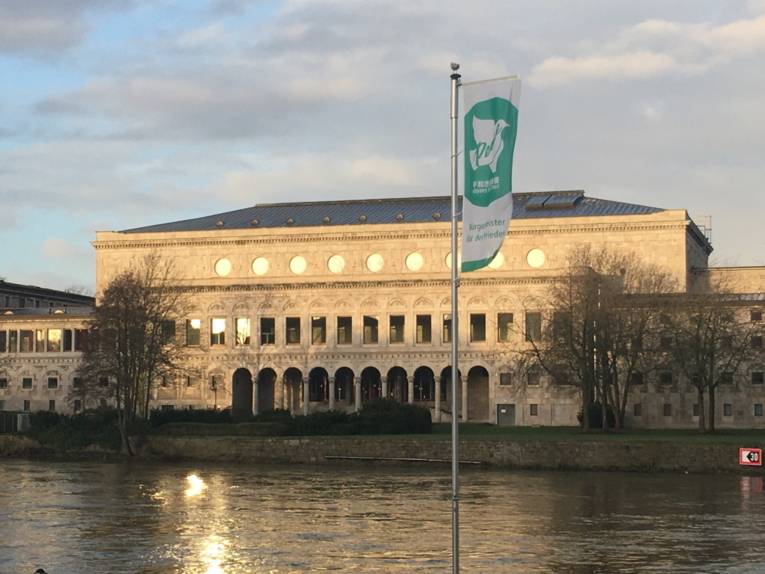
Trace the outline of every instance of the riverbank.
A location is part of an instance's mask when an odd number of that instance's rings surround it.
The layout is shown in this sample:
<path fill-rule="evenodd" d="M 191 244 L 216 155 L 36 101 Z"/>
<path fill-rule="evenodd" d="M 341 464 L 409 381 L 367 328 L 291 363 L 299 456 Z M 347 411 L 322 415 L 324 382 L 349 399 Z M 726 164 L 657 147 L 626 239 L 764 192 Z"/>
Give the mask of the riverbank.
<path fill-rule="evenodd" d="M 647 471 L 704 473 L 731 472 L 764 473 L 760 467 L 741 467 L 738 463 L 738 447 L 765 448 L 765 434 L 760 431 L 740 431 L 708 435 L 685 431 L 662 431 L 619 434 L 583 434 L 575 429 L 519 429 L 504 432 L 491 427 L 483 428 L 467 426 L 460 442 L 460 460 L 466 465 L 503 469 L 602 471 Z M 451 437 L 439 427 L 431 435 L 269 437 L 249 436 L 167 436 L 160 434 L 149 435 L 138 450 L 139 458 L 155 460 L 255 464 L 348 464 L 393 463 L 448 464 L 451 458 Z M 26 437 L 0 434 L 0 457 L 12 457 L 65 460 L 112 460 L 121 458 L 116 453 L 92 447 L 75 451 L 55 452 Z"/>

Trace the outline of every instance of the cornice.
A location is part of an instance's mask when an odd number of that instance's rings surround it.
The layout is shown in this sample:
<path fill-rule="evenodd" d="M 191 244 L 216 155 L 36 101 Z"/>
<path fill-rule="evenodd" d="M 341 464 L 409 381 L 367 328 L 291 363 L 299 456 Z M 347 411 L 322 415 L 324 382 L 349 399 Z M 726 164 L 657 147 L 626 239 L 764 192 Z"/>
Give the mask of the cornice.
<path fill-rule="evenodd" d="M 95 240 L 92 244 L 96 250 L 152 249 L 174 247 L 189 247 L 220 246 L 235 247 L 254 245 L 288 245 L 295 244 L 337 242 L 398 241 L 430 239 L 450 239 L 450 231 L 446 229 L 420 231 L 348 232 L 318 232 L 246 238 L 196 237 L 172 238 L 152 238 Z M 577 233 L 650 231 L 665 230 L 686 230 L 685 221 L 663 221 L 623 222 L 597 222 L 566 224 L 538 225 L 531 227 L 511 226 L 507 233 L 507 237 Z"/>

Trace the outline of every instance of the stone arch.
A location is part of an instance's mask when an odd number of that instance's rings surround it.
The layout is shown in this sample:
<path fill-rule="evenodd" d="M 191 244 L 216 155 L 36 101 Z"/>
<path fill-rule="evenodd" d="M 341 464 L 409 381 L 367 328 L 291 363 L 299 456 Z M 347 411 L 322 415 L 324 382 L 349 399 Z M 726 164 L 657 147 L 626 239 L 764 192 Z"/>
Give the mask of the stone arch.
<path fill-rule="evenodd" d="M 284 371 L 283 378 L 287 394 L 287 399 L 288 409 L 293 413 L 299 410 L 301 401 L 301 397 L 303 386 L 303 375 L 301 370 L 295 367 L 289 367 Z"/>
<path fill-rule="evenodd" d="M 253 403 L 253 382 L 251 372 L 245 368 L 240 368 L 233 372 L 232 381 L 232 417 L 238 420 L 246 419 L 251 417 L 253 413 L 252 409 Z M 219 389 L 213 389 L 214 391 L 219 392 Z"/>
<path fill-rule="evenodd" d="M 415 301 L 414 306 L 416 308 L 429 308 L 433 307 L 433 302 L 429 299 L 426 297 L 420 297 Z"/>
<path fill-rule="evenodd" d="M 220 302 L 216 302 L 209 305 L 207 310 L 209 314 L 217 313 L 221 313 L 225 312 L 225 305 Z"/>
<path fill-rule="evenodd" d="M 395 297 L 388 302 L 388 308 L 404 308 L 406 307 L 406 303 L 401 299 L 397 297 Z"/>
<path fill-rule="evenodd" d="M 426 366 L 421 366 L 415 370 L 413 377 L 413 402 L 430 402 L 435 401 L 435 376 L 433 370 Z"/>
<path fill-rule="evenodd" d="M 467 420 L 485 421 L 490 419 L 489 406 L 489 372 L 484 366 L 476 365 L 471 368 L 468 373 L 467 386 Z"/>
<path fill-rule="evenodd" d="M 368 297 L 361 302 L 360 307 L 366 309 L 378 309 L 380 306 L 378 300 L 372 297 Z"/>
<path fill-rule="evenodd" d="M 239 302 L 234 304 L 231 311 L 235 314 L 249 314 L 249 304 L 246 302 Z"/>
<path fill-rule="evenodd" d="M 474 296 L 469 299 L 467 303 L 467 308 L 483 308 L 488 306 L 487 302 L 485 297 L 481 296 Z"/>
<path fill-rule="evenodd" d="M 361 396 L 362 402 L 366 402 L 380 398 L 382 393 L 381 376 L 380 372 L 377 368 L 369 366 L 362 370 L 361 375 Z"/>
<path fill-rule="evenodd" d="M 308 398 L 310 402 L 324 402 L 328 400 L 329 396 L 329 387 L 328 380 L 329 376 L 326 370 L 321 367 L 314 367 L 309 373 L 309 396 Z"/>
<path fill-rule="evenodd" d="M 453 410 L 452 406 L 454 402 L 452 399 L 451 377 L 452 369 L 450 365 L 445 367 L 441 370 L 439 375 L 440 379 L 442 409 L 451 414 Z M 462 374 L 460 369 L 458 369 L 457 402 L 461 409 L 462 384 Z"/>
<path fill-rule="evenodd" d="M 341 367 L 336 370 L 334 377 L 335 381 L 335 402 L 342 404 L 354 404 L 354 373 L 352 369 L 348 367 Z"/>
<path fill-rule="evenodd" d="M 259 414 L 274 409 L 275 395 L 275 384 L 277 377 L 276 372 L 270 368 L 264 368 L 259 371 L 257 378 L 257 413 Z"/>
<path fill-rule="evenodd" d="M 325 309 L 327 306 L 325 301 L 321 299 L 316 299 L 312 301 L 311 301 L 309 305 L 309 309 L 314 310 L 321 309 Z"/>
<path fill-rule="evenodd" d="M 393 366 L 387 373 L 387 377 L 388 397 L 392 398 L 402 403 L 406 403 L 409 399 L 408 392 L 408 376 L 406 371 L 403 367 L 397 366 Z"/>

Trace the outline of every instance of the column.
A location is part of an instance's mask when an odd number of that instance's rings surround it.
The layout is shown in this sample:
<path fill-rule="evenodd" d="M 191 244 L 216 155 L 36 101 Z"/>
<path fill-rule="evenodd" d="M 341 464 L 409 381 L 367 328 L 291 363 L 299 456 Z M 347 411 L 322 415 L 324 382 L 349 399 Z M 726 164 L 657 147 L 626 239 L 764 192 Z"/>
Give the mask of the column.
<path fill-rule="evenodd" d="M 329 377 L 329 409 L 334 411 L 335 407 L 335 377 Z"/>
<path fill-rule="evenodd" d="M 253 380 L 253 414 L 257 415 L 259 406 L 258 403 L 258 384 L 257 380 Z"/>
<path fill-rule="evenodd" d="M 282 376 L 281 381 L 281 395 L 282 399 L 281 403 L 281 407 L 284 411 L 289 409 L 289 391 L 287 381 Z"/>
<path fill-rule="evenodd" d="M 361 376 L 355 376 L 354 379 L 355 403 L 355 411 L 360 411 L 362 402 L 361 401 Z"/>
<path fill-rule="evenodd" d="M 286 400 L 285 409 L 289 410 L 290 414 L 294 416 L 294 399 L 293 401 L 294 386 L 286 379 L 284 379 L 285 390 L 285 394 Z"/>
<path fill-rule="evenodd" d="M 309 410 L 309 379 L 305 378 L 303 381 L 303 414 L 308 416 Z"/>
<path fill-rule="evenodd" d="M 410 376 L 407 381 L 408 389 L 408 401 L 406 401 L 410 404 L 413 404 L 414 400 L 414 377 Z"/>
<path fill-rule="evenodd" d="M 435 411 L 434 422 L 440 422 L 441 418 L 441 377 L 437 376 L 435 379 L 435 405 L 434 409 Z"/>
<path fill-rule="evenodd" d="M 461 400 L 461 419 L 463 422 L 468 420 L 468 382 L 467 378 L 461 380 L 462 395 Z"/>
<path fill-rule="evenodd" d="M 387 398 L 389 397 L 387 376 L 381 376 L 381 394 L 382 398 Z"/>

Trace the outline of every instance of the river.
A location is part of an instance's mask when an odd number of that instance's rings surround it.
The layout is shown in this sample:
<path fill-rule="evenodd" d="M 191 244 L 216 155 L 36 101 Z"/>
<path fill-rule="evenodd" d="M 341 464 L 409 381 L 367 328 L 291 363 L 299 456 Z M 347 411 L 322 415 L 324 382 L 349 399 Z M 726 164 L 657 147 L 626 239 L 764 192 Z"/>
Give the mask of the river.
<path fill-rule="evenodd" d="M 214 574 L 310 572 L 450 572 L 450 481 L 449 468 L 221 466 L 217 465 L 56 463 L 0 460 L 0 573 L 31 574 L 40 566 L 50 574 L 191 573 Z M 466 573 L 542 573 L 601 574 L 643 572 L 700 573 L 765 572 L 765 496 L 762 478 L 730 475 L 516 472 L 465 470 L 462 475 L 462 571 Z"/>

